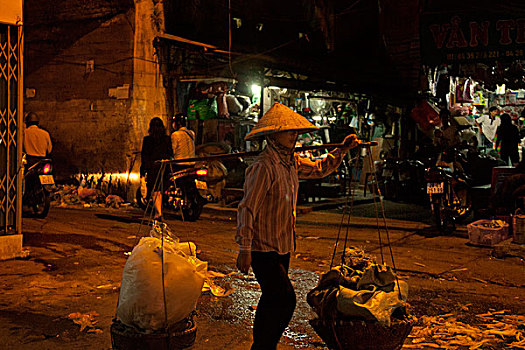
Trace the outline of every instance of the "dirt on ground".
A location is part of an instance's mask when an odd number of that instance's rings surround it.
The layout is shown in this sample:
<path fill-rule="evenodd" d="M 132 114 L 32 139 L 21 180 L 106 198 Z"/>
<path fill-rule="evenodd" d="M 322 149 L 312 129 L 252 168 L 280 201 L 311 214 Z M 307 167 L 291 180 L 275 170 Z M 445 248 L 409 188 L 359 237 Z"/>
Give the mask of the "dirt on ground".
<path fill-rule="evenodd" d="M 141 224 L 142 212 L 135 208 L 119 209 L 82 209 L 52 208 L 47 219 L 23 219 L 24 247 L 30 252 L 27 258 L 0 262 L 2 281 L 0 304 L 0 336 L 4 349 L 111 349 L 110 326 L 115 315 L 123 268 L 130 251 L 149 230 L 147 225 Z M 396 268 L 399 277 L 409 283 L 409 313 L 417 318 L 416 325 L 422 326 L 422 317 L 452 314 L 459 321 L 474 325 L 482 321 L 477 315 L 501 311 L 508 315 L 525 315 L 525 264 L 521 257 L 493 258 L 491 248 L 472 246 L 464 236 L 429 236 L 424 233 L 426 226 L 416 222 L 390 221 L 387 229 L 378 230 L 369 218 L 357 218 L 347 227 L 340 227 L 341 218 L 338 213 L 312 212 L 298 216 L 297 248 L 292 257 L 290 274 L 296 290 L 298 303 L 294 317 L 278 349 L 293 349 L 298 348 L 325 349 L 325 345 L 307 321 L 316 316 L 305 300 L 305 294 L 316 285 L 320 273 L 329 270 L 336 240 L 340 252 L 344 243 L 362 248 L 378 260 Z M 205 212 L 197 222 L 182 222 L 179 217 L 167 214 L 166 219 L 173 232 L 183 241 L 196 242 L 199 258 L 208 262 L 209 269 L 227 275 L 214 280 L 219 286 L 235 288 L 234 293 L 223 298 L 204 292 L 197 305 L 197 337 L 193 349 L 249 349 L 251 342 L 251 326 L 260 291 L 254 277 L 237 273 L 235 266 L 237 247 L 234 241 L 236 226 L 235 216 L 230 213 Z M 482 349 L 504 349 L 508 341 L 478 347 Z M 340 255 L 335 255 L 334 263 L 339 263 Z M 405 344 L 413 345 L 409 338 Z"/>

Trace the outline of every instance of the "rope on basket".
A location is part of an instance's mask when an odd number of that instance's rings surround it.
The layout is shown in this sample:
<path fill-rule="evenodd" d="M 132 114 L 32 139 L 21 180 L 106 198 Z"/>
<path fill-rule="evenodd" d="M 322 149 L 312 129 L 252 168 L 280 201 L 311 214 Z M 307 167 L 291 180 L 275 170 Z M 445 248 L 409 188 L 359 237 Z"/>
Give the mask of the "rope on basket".
<path fill-rule="evenodd" d="M 166 302 L 165 283 L 164 258 L 164 236 L 165 232 L 166 224 L 163 224 L 161 231 L 161 267 L 162 287 L 166 329 L 168 331 L 167 300 Z M 141 230 L 147 218 L 149 222 L 152 222 L 153 215 L 154 209 L 152 201 L 148 200 L 145 210 L 140 222 L 137 233 L 134 246 L 136 246 L 138 242 L 141 237 Z M 157 174 L 151 195 L 157 192 L 163 188 L 163 184 L 164 174 L 166 170 L 166 166 L 167 162 L 161 161 L 160 164 L 160 168 Z M 117 317 L 117 311 L 119 303 L 119 298 L 117 298 L 117 305 L 115 313 L 115 320 Z M 167 341 L 169 347 L 169 335 Z M 162 207 L 162 200 L 161 202 L 161 209 Z M 191 253 L 191 247 L 190 250 Z"/>
<path fill-rule="evenodd" d="M 376 219 L 376 223 L 378 235 L 378 240 L 381 257 L 381 264 L 385 264 L 383 252 L 383 246 L 381 232 L 376 194 L 379 199 L 384 228 L 386 235 L 386 245 L 388 245 L 396 282 L 399 287 L 399 280 L 396 272 L 397 270 L 391 245 L 390 237 L 386 219 L 384 204 L 380 189 L 377 180 L 377 174 L 372 159 L 372 154 L 370 151 L 370 144 L 361 144 L 357 147 L 365 147 L 367 150 L 367 156 L 364 157 L 368 159 L 370 168 L 372 171 L 372 186 L 373 200 Z M 350 223 L 353 211 L 354 203 L 354 194 L 352 190 L 352 183 L 354 180 L 354 175 L 351 171 L 349 191 L 346 197 L 345 206 L 344 206 L 332 255 L 330 266 L 330 271 L 332 268 L 340 238 L 340 235 L 345 216 L 348 214 L 347 218 L 344 245 L 341 257 L 341 264 L 344 265 L 346 263 L 345 258 L 347 244 L 349 232 Z M 401 292 L 398 286 L 398 293 L 401 298 Z M 350 201 L 350 206 L 347 205 Z"/>

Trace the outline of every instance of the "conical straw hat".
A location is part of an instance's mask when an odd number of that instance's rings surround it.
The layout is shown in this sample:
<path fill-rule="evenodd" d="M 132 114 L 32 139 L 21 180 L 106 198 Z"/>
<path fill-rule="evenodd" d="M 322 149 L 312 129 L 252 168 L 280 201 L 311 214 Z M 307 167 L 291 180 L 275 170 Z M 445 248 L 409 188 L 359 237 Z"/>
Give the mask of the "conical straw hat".
<path fill-rule="evenodd" d="M 311 123 L 305 118 L 288 107 L 280 103 L 276 102 L 261 118 L 249 134 L 246 135 L 245 140 L 248 140 L 279 132 L 288 131 L 295 131 L 302 133 L 318 130 L 316 126 Z"/>

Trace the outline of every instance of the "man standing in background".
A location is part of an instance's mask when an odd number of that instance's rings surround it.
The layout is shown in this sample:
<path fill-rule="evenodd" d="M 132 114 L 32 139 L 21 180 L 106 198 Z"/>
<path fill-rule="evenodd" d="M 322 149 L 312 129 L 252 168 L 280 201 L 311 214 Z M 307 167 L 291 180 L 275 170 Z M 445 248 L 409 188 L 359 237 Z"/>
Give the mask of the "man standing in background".
<path fill-rule="evenodd" d="M 487 151 L 487 149 L 493 149 L 493 144 L 497 129 L 501 123 L 500 119 L 496 117 L 499 111 L 498 107 L 493 106 L 489 108 L 489 115 L 484 115 L 474 120 L 480 129 L 481 135 L 481 147 Z"/>

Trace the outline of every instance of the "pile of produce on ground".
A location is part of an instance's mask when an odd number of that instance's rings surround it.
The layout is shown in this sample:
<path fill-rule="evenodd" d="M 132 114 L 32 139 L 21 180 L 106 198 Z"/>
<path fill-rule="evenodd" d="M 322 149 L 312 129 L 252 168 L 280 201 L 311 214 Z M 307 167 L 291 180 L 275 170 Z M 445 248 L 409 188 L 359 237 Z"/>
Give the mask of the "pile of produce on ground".
<path fill-rule="evenodd" d="M 475 315 L 480 324 L 467 324 L 458 320 L 456 316 L 452 313 L 438 316 L 424 316 L 420 317 L 410 336 L 410 341 L 403 348 L 417 349 L 432 348 L 452 350 L 469 349 L 525 349 L 525 316 L 521 315 L 511 315 L 508 311 L 504 310 L 497 311 L 493 310 L 483 314 Z"/>

